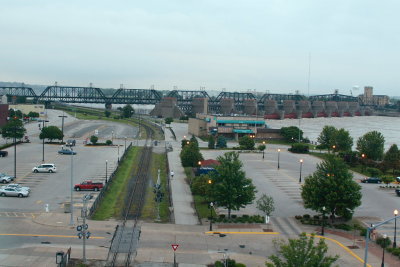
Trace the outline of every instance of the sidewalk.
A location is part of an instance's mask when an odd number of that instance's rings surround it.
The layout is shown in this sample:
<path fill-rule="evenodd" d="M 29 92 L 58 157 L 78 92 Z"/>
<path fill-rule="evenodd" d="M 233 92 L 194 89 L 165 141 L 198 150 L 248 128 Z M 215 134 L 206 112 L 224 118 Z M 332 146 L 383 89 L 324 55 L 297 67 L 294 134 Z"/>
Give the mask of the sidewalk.
<path fill-rule="evenodd" d="M 194 209 L 193 206 L 194 201 L 189 186 L 186 182 L 186 176 L 183 168 L 181 164 L 179 155 L 181 151 L 181 146 L 180 141 L 183 135 L 179 128 L 179 124 L 175 123 L 172 123 L 171 126 L 175 132 L 177 138 L 176 142 L 173 138 L 172 134 L 168 128 L 165 129 L 165 140 L 171 144 L 173 148 L 173 151 L 167 153 L 169 165 L 169 169 L 174 172 L 174 178 L 170 177 L 171 181 L 171 192 L 174 211 L 175 223 L 178 224 L 194 225 L 199 224 L 198 218 Z"/>

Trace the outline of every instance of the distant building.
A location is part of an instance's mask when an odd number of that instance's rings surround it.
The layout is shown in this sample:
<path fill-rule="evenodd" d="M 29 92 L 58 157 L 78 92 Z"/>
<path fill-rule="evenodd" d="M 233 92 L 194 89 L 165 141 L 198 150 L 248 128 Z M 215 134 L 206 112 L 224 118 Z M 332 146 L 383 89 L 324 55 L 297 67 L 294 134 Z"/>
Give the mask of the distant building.
<path fill-rule="evenodd" d="M 386 95 L 373 95 L 373 87 L 371 86 L 365 86 L 364 89 L 364 94 L 358 96 L 359 100 L 359 102 L 363 105 L 380 106 L 384 106 L 388 104 L 389 104 L 389 97 Z"/>
<path fill-rule="evenodd" d="M 7 123 L 8 113 L 9 108 L 8 104 L 0 104 L 0 127 L 6 124 Z"/>
<path fill-rule="evenodd" d="M 272 129 L 268 129 L 263 118 L 247 116 L 249 117 L 227 116 L 222 116 L 202 114 L 197 114 L 197 118 L 189 118 L 189 133 L 196 136 L 218 135 L 222 135 L 228 138 L 237 140 L 243 136 L 248 135 L 257 139 L 281 139 L 280 130 Z"/>

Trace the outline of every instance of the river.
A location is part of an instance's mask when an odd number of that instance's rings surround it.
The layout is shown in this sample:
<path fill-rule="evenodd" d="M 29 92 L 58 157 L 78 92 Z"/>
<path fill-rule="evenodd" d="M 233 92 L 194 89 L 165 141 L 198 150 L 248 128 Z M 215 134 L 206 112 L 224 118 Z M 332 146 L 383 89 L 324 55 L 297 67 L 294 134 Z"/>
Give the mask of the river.
<path fill-rule="evenodd" d="M 391 145 L 395 143 L 399 146 L 400 121 L 400 117 L 369 116 L 358 116 L 354 117 L 312 118 L 304 118 L 300 120 L 296 119 L 272 120 L 266 120 L 266 123 L 269 128 L 279 129 L 282 127 L 295 126 L 299 127 L 299 121 L 300 123 L 300 129 L 304 132 L 304 136 L 315 142 L 325 125 L 330 125 L 338 128 L 343 128 L 347 130 L 354 139 L 354 147 L 359 137 L 370 131 L 375 131 L 381 132 L 385 139 L 385 150 L 387 150 Z"/>

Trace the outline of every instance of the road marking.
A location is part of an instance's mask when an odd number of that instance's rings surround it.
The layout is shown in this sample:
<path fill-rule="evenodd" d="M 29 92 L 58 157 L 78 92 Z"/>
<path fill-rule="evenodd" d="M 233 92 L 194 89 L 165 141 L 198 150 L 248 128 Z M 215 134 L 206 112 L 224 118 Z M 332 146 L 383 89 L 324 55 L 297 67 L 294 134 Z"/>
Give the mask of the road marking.
<path fill-rule="evenodd" d="M 316 237 L 329 240 L 335 243 L 341 247 L 345 250 L 351 255 L 359 261 L 364 264 L 364 260 L 362 259 L 356 254 L 347 247 L 340 242 L 334 239 L 323 236 L 317 235 L 314 236 Z M 310 234 L 305 234 L 308 236 L 313 236 Z M 367 266 L 372 267 L 370 264 L 367 264 Z"/>
<path fill-rule="evenodd" d="M 206 234 L 252 234 L 269 235 L 278 235 L 281 233 L 277 232 L 234 232 L 218 231 L 207 231 Z"/>
<path fill-rule="evenodd" d="M 23 236 L 40 237 L 53 237 L 70 238 L 78 238 L 77 236 L 59 235 L 45 235 L 27 234 L 1 234 L 0 232 L 0 236 Z M 105 239 L 105 237 L 95 237 L 91 236 L 90 239 Z"/>
<path fill-rule="evenodd" d="M 44 202 L 42 200 L 38 200 L 37 202 L 36 200 L 36 204 L 40 204 Z"/>

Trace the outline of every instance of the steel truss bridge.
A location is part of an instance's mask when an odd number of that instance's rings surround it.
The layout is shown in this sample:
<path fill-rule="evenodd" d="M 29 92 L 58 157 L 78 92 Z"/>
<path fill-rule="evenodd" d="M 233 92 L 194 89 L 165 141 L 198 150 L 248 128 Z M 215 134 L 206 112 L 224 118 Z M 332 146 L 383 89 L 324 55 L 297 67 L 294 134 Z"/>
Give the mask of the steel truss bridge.
<path fill-rule="evenodd" d="M 307 96 L 296 94 L 264 94 L 260 98 L 251 93 L 245 92 L 222 92 L 216 97 L 210 97 L 206 91 L 177 90 L 169 91 L 159 91 L 152 89 L 126 89 L 122 88 L 114 90 L 115 92 L 111 95 L 106 95 L 101 88 L 91 87 L 82 87 L 60 86 L 49 86 L 38 96 L 32 88 L 23 86 L 19 87 L 0 87 L 0 96 L 5 95 L 12 98 L 32 98 L 34 103 L 43 102 L 83 103 L 102 103 L 106 105 L 115 104 L 155 104 L 160 103 L 163 97 L 173 97 L 177 99 L 178 106 L 185 112 L 189 112 L 192 107 L 192 100 L 196 98 L 204 98 L 208 99 L 210 109 L 215 111 L 219 110 L 221 100 L 227 98 L 233 99 L 236 107 L 243 107 L 245 100 L 251 99 L 257 102 L 258 107 L 263 107 L 266 100 L 274 100 L 279 104 L 286 100 L 292 100 L 297 102 L 302 100 L 317 101 L 346 101 L 357 102 L 359 98 L 351 96 L 338 94 L 333 94 L 305 97 Z"/>

